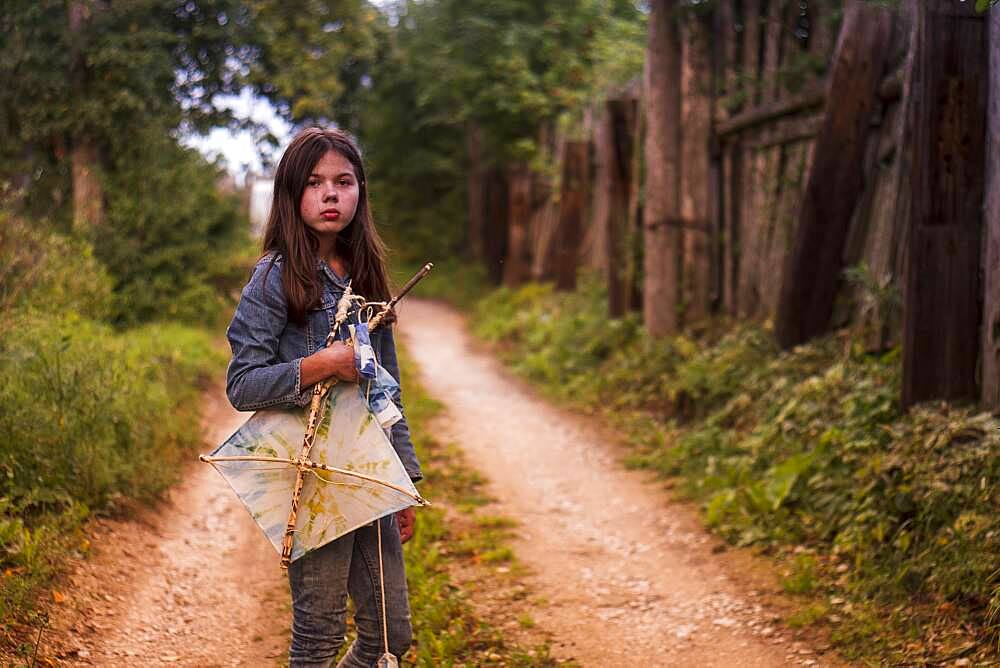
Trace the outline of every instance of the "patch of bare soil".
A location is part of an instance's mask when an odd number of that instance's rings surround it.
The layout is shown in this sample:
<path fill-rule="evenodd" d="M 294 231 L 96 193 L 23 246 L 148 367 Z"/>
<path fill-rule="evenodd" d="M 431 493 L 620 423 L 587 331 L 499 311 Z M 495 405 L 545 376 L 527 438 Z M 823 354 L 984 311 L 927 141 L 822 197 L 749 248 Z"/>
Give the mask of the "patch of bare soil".
<path fill-rule="evenodd" d="M 118 666 L 265 666 L 285 663 L 289 631 L 287 579 L 279 568 L 279 558 L 224 481 L 209 465 L 192 461 L 179 484 L 155 507 L 137 511 L 130 519 L 94 521 L 88 528 L 92 556 L 73 565 L 71 573 L 58 587 L 63 599 L 51 605 L 51 623 L 42 636 L 39 654 L 40 664 Z M 204 418 L 205 452 L 232 433 L 248 415 L 234 412 L 219 389 L 206 397 L 210 404 Z"/>
<path fill-rule="evenodd" d="M 672 501 L 650 474 L 625 470 L 619 462 L 622 450 L 600 425 L 549 405 L 474 344 L 465 333 L 462 316 L 444 305 L 414 299 L 401 307 L 400 330 L 421 370 L 421 382 L 432 396 L 443 402 L 446 409 L 434 426 L 438 439 L 459 443 L 472 465 L 490 478 L 489 492 L 498 500 L 493 511 L 519 520 L 514 547 L 520 561 L 528 567 L 527 586 L 539 603 L 533 619 L 554 638 L 553 655 L 591 666 L 660 665 L 683 666 L 736 666 L 839 665 L 822 643 L 799 640 L 780 621 L 784 612 L 774 575 L 744 551 L 720 552 L 720 543 L 705 532 L 692 509 Z"/>

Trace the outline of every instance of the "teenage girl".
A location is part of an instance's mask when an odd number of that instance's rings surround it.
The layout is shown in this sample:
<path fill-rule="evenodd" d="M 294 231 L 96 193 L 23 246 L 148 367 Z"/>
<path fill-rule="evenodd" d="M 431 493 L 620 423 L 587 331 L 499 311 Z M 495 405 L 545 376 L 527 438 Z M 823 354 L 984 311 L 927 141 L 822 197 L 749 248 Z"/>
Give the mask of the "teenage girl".
<path fill-rule="evenodd" d="M 341 131 L 310 128 L 298 134 L 283 154 L 275 174 L 272 205 L 263 240 L 264 257 L 255 266 L 227 332 L 232 351 L 227 377 L 227 394 L 234 407 L 245 412 L 268 407 L 304 408 L 310 403 L 312 385 L 328 378 L 358 382 L 353 348 L 341 342 L 323 347 L 334 320 L 337 302 L 350 279 L 353 292 L 373 301 L 390 300 L 383 244 L 372 222 L 365 174 L 359 150 L 350 137 Z M 347 597 L 353 599 L 358 637 L 338 666 L 357 668 L 374 666 L 384 650 L 381 611 L 377 531 L 373 522 L 293 561 L 289 568 L 293 613 L 290 666 L 329 666 L 345 641 Z M 415 518 L 412 507 L 381 519 L 388 649 L 399 658 L 411 644 L 411 624 L 401 544 L 412 536 Z M 422 478 L 405 418 L 392 425 L 390 440 L 412 480 Z M 381 365 L 398 381 L 399 374 L 390 318 L 388 323 L 371 333 L 371 342 Z"/>

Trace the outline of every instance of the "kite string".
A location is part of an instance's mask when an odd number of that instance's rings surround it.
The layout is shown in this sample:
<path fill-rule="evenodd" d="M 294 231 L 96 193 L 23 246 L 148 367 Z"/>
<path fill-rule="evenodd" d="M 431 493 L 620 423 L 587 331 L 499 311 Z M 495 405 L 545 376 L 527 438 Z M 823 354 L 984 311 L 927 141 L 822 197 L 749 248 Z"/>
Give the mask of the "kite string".
<path fill-rule="evenodd" d="M 387 617 L 385 593 L 383 565 L 382 544 L 381 518 L 376 520 L 378 540 L 379 581 L 381 594 L 381 610 L 383 633 L 383 641 L 385 654 L 389 654 L 387 623 Z"/>

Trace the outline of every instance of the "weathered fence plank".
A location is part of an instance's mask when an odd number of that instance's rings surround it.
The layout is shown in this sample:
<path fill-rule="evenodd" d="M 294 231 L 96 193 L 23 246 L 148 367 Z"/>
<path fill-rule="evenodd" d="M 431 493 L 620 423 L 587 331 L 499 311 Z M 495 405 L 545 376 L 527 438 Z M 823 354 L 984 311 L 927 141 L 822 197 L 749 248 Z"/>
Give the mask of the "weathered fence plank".
<path fill-rule="evenodd" d="M 737 289 L 738 312 L 741 317 L 750 318 L 755 317 L 758 303 L 758 264 L 763 202 L 761 196 L 763 184 L 763 176 L 760 171 L 762 157 L 759 151 L 746 150 L 751 136 L 749 131 L 738 139 L 744 148 L 744 158 L 743 167 L 746 173 L 742 181 L 743 190 L 739 195 L 743 203 L 740 212 L 738 237 L 740 241 L 739 253 L 740 267 Z M 759 101 L 760 76 L 759 59 L 761 42 L 760 0 L 743 0 L 743 51 L 742 78 L 745 83 L 745 97 L 751 105 Z"/>
<path fill-rule="evenodd" d="M 742 186 L 743 163 L 741 150 L 737 142 L 722 142 L 718 169 L 719 181 L 717 230 L 721 237 L 721 266 L 718 272 L 721 279 L 720 294 L 722 312 L 736 316 L 739 272 L 739 227 Z M 739 63 L 743 54 L 738 47 L 733 0 L 721 0 L 715 15 L 715 33 L 718 43 L 716 47 L 720 57 L 715 69 L 717 78 L 724 84 L 723 93 L 717 100 L 715 113 L 717 120 L 715 128 L 716 139 L 721 140 L 724 136 L 723 128 L 735 112 L 731 101 L 736 91 Z"/>
<path fill-rule="evenodd" d="M 969 398 L 978 396 L 975 372 L 980 343 L 980 285 L 979 278 L 984 177 L 988 67 L 986 19 L 976 15 L 972 6 L 947 0 L 925 0 L 919 4 L 914 83 L 909 110 L 914 114 L 911 229 L 903 330 L 903 376 L 902 399 L 904 406 L 935 398 Z"/>
<path fill-rule="evenodd" d="M 830 75 L 823 128 L 817 138 L 801 209 L 794 248 L 783 276 L 781 294 L 775 324 L 775 336 L 783 347 L 791 347 L 827 331 L 841 276 L 844 244 L 857 198 L 864 185 L 860 169 L 877 90 L 882 77 L 891 34 L 892 17 L 888 10 L 856 0 L 848 3 Z"/>
<path fill-rule="evenodd" d="M 651 5 L 648 26 L 648 43 L 646 52 L 644 101 L 647 132 L 644 142 L 646 172 L 645 205 L 643 215 L 644 265 L 643 312 L 646 331 L 653 336 L 661 336 L 677 332 L 680 326 L 678 307 L 680 300 L 680 273 L 682 261 L 682 222 L 680 212 L 681 134 L 681 47 L 677 13 L 679 0 L 655 0 Z"/>
<path fill-rule="evenodd" d="M 590 143 L 585 141 L 568 141 L 563 144 L 561 181 L 558 208 L 558 221 L 552 241 L 551 252 L 553 270 L 552 274 L 558 290 L 573 290 L 576 286 L 577 271 L 580 265 L 580 251 L 586 211 L 590 165 Z"/>
<path fill-rule="evenodd" d="M 711 131 L 712 95 L 710 39 L 710 27 L 699 17 L 688 17 L 682 25 L 681 135 L 680 212 L 684 224 L 682 230 L 683 259 L 681 301 L 684 306 L 682 321 L 685 325 L 705 318 L 710 315 L 714 260 L 712 252 L 713 237 L 710 216 L 710 159 L 709 148 Z"/>
<path fill-rule="evenodd" d="M 529 224 L 532 212 L 532 197 L 533 173 L 527 164 L 517 163 L 510 168 L 508 176 L 509 190 L 507 251 L 503 271 L 503 284 L 509 287 L 516 287 L 529 279 L 531 264 L 529 238 Z"/>
<path fill-rule="evenodd" d="M 988 151 L 986 163 L 986 196 L 984 220 L 984 318 L 982 342 L 981 367 L 982 386 L 981 401 L 986 408 L 996 411 L 1000 406 L 1000 12 L 991 10 L 989 20 L 989 66 Z"/>
<path fill-rule="evenodd" d="M 858 294 L 856 299 L 855 326 L 862 333 L 867 350 L 879 351 L 900 342 L 901 292 L 909 226 L 909 174 L 912 157 L 912 124 L 907 121 L 913 115 L 905 113 L 913 81 L 913 48 L 915 23 L 912 19 L 917 0 L 908 0 L 901 6 L 893 41 L 893 59 L 903 59 L 895 71 L 884 79 L 879 93 L 886 106 L 879 145 L 868 224 L 868 232 L 862 257 L 876 290 L 874 294 Z M 884 96 L 887 80 L 900 91 L 894 97 Z"/>
<path fill-rule="evenodd" d="M 594 189 L 605 191 L 595 199 L 595 206 L 601 205 L 595 213 L 594 226 L 605 234 L 605 274 L 608 280 L 609 310 L 612 317 L 619 317 L 638 306 L 635 300 L 635 290 L 627 256 L 631 251 L 629 244 L 632 235 L 629 213 L 633 187 L 635 156 L 635 131 L 638 119 L 638 104 L 636 98 L 626 97 L 607 101 L 595 135 L 598 171 Z"/>

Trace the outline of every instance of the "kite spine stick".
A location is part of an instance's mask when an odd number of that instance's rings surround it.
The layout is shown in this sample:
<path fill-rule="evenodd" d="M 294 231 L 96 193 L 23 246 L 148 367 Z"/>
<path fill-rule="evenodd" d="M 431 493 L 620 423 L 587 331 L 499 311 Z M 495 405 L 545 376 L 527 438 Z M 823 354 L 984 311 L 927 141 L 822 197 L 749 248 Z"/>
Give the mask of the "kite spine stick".
<path fill-rule="evenodd" d="M 371 319 L 368 324 L 370 331 L 381 325 L 383 319 L 394 306 L 421 280 L 428 274 L 433 267 L 433 263 L 428 262 L 405 284 L 398 294 L 387 303 L 382 310 Z"/>
<path fill-rule="evenodd" d="M 336 379 L 329 379 L 318 384 L 314 387 L 306 430 L 300 455 L 300 460 L 306 460 L 311 450 L 318 425 L 322 421 L 325 399 Z M 281 568 L 286 570 L 290 563 L 301 493 L 305 479 L 305 468 L 299 465 L 292 495 L 292 501 L 285 533 L 282 543 Z M 336 332 L 347 318 L 347 313 L 353 296 L 350 283 L 348 284 L 338 302 L 335 321 L 327 338 L 327 345 L 331 344 Z"/>

